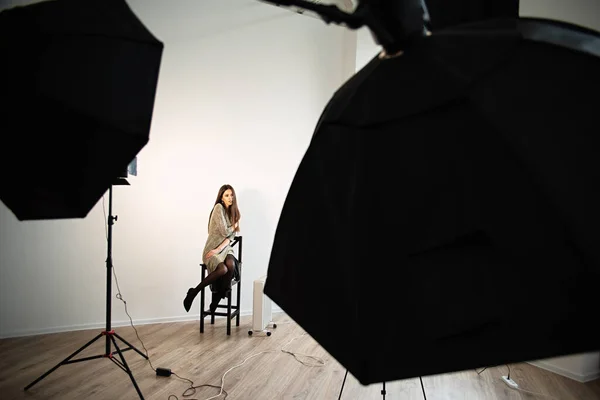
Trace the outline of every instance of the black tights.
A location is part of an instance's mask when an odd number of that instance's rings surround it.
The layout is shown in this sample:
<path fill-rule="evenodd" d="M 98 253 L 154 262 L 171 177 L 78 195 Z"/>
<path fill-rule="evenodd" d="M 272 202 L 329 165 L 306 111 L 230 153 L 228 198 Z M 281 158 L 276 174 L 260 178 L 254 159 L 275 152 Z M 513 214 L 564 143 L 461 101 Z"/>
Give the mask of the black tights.
<path fill-rule="evenodd" d="M 217 268 L 209 274 L 194 288 L 190 288 L 183 303 L 185 309 L 189 312 L 194 299 L 202 289 L 215 282 L 215 291 L 213 294 L 213 300 L 210 306 L 211 311 L 214 312 L 219 301 L 223 298 L 226 291 L 230 288 L 231 280 L 234 274 L 236 259 L 230 254 L 225 257 L 224 262 L 218 264 Z"/>
<path fill-rule="evenodd" d="M 220 263 L 214 271 L 208 274 L 204 280 L 198 284 L 194 290 L 196 295 L 205 287 L 213 283 L 222 278 L 218 286 L 224 288 L 228 286 L 233 276 L 235 267 L 235 258 L 229 253 L 224 261 L 225 262 Z"/>

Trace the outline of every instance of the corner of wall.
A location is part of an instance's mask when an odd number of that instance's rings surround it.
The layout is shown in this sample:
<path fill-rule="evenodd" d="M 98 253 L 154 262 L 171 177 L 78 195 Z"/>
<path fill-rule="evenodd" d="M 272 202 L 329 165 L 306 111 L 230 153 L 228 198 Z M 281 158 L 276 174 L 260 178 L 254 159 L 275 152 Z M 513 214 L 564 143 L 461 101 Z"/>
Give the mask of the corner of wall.
<path fill-rule="evenodd" d="M 528 363 L 535 366 L 582 383 L 588 382 L 600 378 L 600 352 L 594 353 L 586 353 L 532 361 Z"/>

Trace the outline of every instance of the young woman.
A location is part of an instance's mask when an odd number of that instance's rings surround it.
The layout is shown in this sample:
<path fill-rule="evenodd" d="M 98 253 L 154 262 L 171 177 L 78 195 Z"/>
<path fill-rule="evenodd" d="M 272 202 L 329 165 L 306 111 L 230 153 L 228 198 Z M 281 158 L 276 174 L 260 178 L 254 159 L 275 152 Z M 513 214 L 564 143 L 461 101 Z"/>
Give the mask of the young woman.
<path fill-rule="evenodd" d="M 239 222 L 241 216 L 233 187 L 226 184 L 220 188 L 213 208 L 209 217 L 208 232 L 208 237 L 203 252 L 203 262 L 207 267 L 209 274 L 194 288 L 190 288 L 183 302 L 185 310 L 189 312 L 194 299 L 203 288 L 211 284 L 215 283 L 218 290 L 213 293 L 210 309 L 214 313 L 221 298 L 225 297 L 225 292 L 229 289 L 237 261 L 233 254 L 233 249 L 230 244 L 235 237 L 236 233 L 240 231 Z"/>

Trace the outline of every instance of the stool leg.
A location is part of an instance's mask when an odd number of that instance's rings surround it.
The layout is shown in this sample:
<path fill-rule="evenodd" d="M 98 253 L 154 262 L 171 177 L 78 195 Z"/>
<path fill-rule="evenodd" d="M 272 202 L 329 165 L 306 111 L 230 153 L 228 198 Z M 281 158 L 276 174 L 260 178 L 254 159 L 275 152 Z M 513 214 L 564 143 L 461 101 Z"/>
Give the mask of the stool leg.
<path fill-rule="evenodd" d="M 241 285 L 241 281 L 236 285 L 238 286 L 237 288 L 236 305 L 237 309 L 236 322 L 236 326 L 240 326 L 240 311 L 241 313 L 240 306 L 240 299 Z"/>
<path fill-rule="evenodd" d="M 200 293 L 201 299 L 200 304 L 201 302 L 200 317 L 200 333 L 203 333 L 204 331 L 204 325 L 205 311 L 204 313 L 205 305 L 205 297 L 204 288 L 203 288 Z"/>
<path fill-rule="evenodd" d="M 201 300 L 200 321 L 200 333 L 204 333 L 204 325 L 205 311 L 204 313 L 205 305 L 205 288 L 202 288 L 200 292 Z M 201 281 L 203 281 L 205 277 L 206 268 L 203 264 L 202 266 L 201 275 Z"/>
<path fill-rule="evenodd" d="M 227 335 L 230 335 L 231 333 L 231 290 L 229 290 L 227 294 Z"/>

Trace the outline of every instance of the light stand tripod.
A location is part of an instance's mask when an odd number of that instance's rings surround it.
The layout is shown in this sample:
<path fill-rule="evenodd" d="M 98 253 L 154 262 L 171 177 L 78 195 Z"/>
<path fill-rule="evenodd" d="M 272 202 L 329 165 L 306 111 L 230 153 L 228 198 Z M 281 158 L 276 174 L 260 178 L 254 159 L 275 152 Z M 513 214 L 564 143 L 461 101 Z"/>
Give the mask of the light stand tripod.
<path fill-rule="evenodd" d="M 122 353 L 132 349 L 146 359 L 148 359 L 148 357 L 120 336 L 111 328 L 112 272 L 113 267 L 112 258 L 112 226 L 119 216 L 112 216 L 112 195 L 113 185 L 129 185 L 126 179 L 119 179 L 109 187 L 109 200 L 107 250 L 107 257 L 106 264 L 107 268 L 106 305 L 106 329 L 100 333 L 94 338 L 84 345 L 58 364 L 24 388 L 24 390 L 27 390 L 57 369 L 62 365 L 102 358 L 108 358 L 128 374 L 141 400 L 145 400 Z M 81 358 L 75 360 L 71 359 L 103 336 L 106 340 L 105 350 L 104 354 Z M 129 347 L 124 349 L 120 349 L 115 338 L 119 340 Z M 111 352 L 111 342 L 116 350 Z M 113 356 L 118 353 L 120 361 Z"/>

